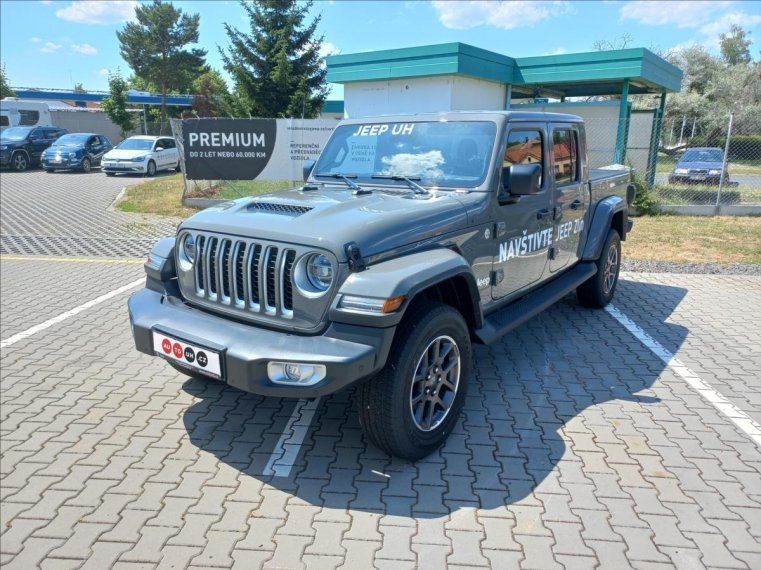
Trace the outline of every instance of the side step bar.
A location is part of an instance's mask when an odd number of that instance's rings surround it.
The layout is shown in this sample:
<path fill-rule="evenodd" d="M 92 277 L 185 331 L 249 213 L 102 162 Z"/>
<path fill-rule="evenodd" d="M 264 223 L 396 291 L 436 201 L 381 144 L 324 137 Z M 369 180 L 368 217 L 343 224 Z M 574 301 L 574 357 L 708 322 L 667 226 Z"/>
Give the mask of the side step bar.
<path fill-rule="evenodd" d="M 488 345 L 532 318 L 552 305 L 596 274 L 597 268 L 594 262 L 585 262 L 578 265 L 564 274 L 512 304 L 489 315 L 485 320 L 484 326 L 474 331 L 475 336 L 482 342 Z"/>

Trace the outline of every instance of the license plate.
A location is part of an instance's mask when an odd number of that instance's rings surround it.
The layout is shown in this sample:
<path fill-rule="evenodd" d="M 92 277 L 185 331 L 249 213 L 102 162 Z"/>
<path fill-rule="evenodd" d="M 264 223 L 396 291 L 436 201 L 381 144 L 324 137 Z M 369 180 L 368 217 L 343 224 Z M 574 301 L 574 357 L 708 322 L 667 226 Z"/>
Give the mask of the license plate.
<path fill-rule="evenodd" d="M 704 175 L 699 175 L 695 176 L 690 176 L 690 180 L 698 181 L 702 181 L 706 180 L 707 177 Z"/>
<path fill-rule="evenodd" d="M 62 157 L 53 157 L 51 160 L 51 162 L 56 163 L 60 163 L 62 159 L 60 158 Z"/>
<path fill-rule="evenodd" d="M 153 334 L 153 344 L 155 353 L 167 359 L 218 378 L 222 378 L 221 371 L 220 356 L 218 352 L 182 341 L 176 339 L 154 331 Z"/>

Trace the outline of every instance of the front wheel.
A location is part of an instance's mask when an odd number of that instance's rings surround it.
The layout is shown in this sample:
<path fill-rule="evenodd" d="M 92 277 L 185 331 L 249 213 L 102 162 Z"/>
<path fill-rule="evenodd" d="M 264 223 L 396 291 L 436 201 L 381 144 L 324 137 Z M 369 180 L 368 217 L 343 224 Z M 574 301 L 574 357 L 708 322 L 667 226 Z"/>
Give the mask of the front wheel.
<path fill-rule="evenodd" d="M 449 305 L 425 301 L 411 307 L 399 326 L 387 363 L 377 376 L 362 383 L 357 393 L 360 422 L 367 437 L 386 453 L 413 461 L 423 458 L 442 445 L 456 423 L 465 398 L 468 382 L 472 369 L 472 350 L 468 328 L 461 314 Z"/>
<path fill-rule="evenodd" d="M 21 152 L 16 152 L 11 159 L 11 163 L 13 170 L 18 172 L 22 172 L 27 170 L 29 166 L 29 162 L 25 153 Z"/>
<path fill-rule="evenodd" d="M 611 229 L 603 246 L 601 254 L 596 262 L 597 268 L 596 274 L 576 289 L 577 297 L 582 306 L 593 308 L 601 308 L 605 306 L 612 300 L 618 283 L 621 261 L 621 241 L 617 230 Z"/>
<path fill-rule="evenodd" d="M 156 173 L 156 165 L 154 161 L 150 160 L 148 163 L 147 167 L 146 174 L 148 177 L 153 177 Z"/>
<path fill-rule="evenodd" d="M 81 167 L 83 172 L 88 174 L 91 170 L 91 162 L 89 158 L 85 158 L 82 160 Z"/>

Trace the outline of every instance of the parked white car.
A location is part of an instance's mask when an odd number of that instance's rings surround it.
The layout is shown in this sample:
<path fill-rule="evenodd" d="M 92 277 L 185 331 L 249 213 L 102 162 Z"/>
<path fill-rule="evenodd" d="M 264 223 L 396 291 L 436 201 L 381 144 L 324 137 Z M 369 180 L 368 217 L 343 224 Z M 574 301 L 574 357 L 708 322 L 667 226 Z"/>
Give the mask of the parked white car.
<path fill-rule="evenodd" d="M 170 137 L 142 136 L 135 136 L 124 140 L 113 149 L 104 155 L 102 162 L 102 169 L 108 177 L 120 173 L 137 173 L 152 176 L 158 171 L 172 169 L 179 170 L 179 156 L 174 139 Z"/>

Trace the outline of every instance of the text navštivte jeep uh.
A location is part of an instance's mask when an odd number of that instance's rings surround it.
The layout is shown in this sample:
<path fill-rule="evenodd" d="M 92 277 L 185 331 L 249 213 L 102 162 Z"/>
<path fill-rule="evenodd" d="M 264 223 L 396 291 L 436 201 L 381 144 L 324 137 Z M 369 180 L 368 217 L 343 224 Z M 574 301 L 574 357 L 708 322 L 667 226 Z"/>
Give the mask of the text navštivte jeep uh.
<path fill-rule="evenodd" d="M 355 383 L 360 422 L 369 439 L 386 452 L 408 459 L 420 459 L 441 445 L 457 420 L 472 372 L 472 342 L 491 343 L 574 290 L 582 306 L 603 308 L 615 294 L 621 259 L 621 242 L 632 228 L 627 211 L 636 194 L 627 168 L 589 170 L 584 124 L 578 116 L 527 112 L 449 112 L 440 114 L 378 117 L 342 121 L 333 133 L 317 163 L 305 166 L 305 186 L 272 194 L 243 198 L 201 211 L 181 224 L 175 237 L 158 241 L 146 262 L 147 286 L 129 299 L 129 314 L 138 351 L 163 357 L 184 374 L 214 378 L 246 391 L 269 396 L 308 398 L 329 394 Z"/>

